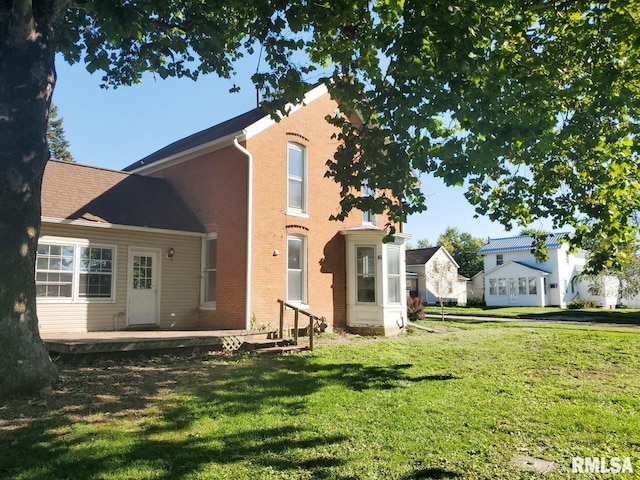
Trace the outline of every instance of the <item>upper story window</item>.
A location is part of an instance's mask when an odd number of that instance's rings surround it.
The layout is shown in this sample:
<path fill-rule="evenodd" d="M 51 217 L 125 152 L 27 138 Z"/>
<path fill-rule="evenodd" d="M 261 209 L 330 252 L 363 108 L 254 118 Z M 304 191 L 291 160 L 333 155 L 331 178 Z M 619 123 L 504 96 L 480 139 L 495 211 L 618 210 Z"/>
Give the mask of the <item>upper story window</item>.
<path fill-rule="evenodd" d="M 362 211 L 363 224 L 377 225 L 376 220 L 376 216 L 373 212 L 369 211 Z M 362 196 L 376 197 L 376 193 L 374 189 L 370 188 L 365 180 L 361 188 L 361 192 Z"/>
<path fill-rule="evenodd" d="M 62 240 L 58 242 L 40 241 L 38 245 L 36 264 L 36 294 L 38 298 L 74 301 L 97 300 L 114 300 L 114 288 L 115 248 L 107 246 L 88 246 Z"/>
<path fill-rule="evenodd" d="M 498 266 L 503 264 L 504 262 L 503 254 L 497 254 L 496 257 L 496 265 Z"/>
<path fill-rule="evenodd" d="M 289 212 L 306 214 L 308 210 L 307 207 L 307 161 L 306 148 L 300 144 L 294 143 L 288 143 L 288 151 L 287 155 L 288 159 L 288 180 L 287 203 L 287 209 Z"/>

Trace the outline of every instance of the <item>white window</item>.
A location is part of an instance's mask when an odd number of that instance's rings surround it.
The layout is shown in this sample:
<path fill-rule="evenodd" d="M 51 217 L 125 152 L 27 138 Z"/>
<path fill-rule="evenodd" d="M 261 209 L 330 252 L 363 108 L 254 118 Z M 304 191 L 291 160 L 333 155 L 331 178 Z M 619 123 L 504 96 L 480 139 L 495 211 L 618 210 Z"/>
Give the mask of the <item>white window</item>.
<path fill-rule="evenodd" d="M 363 220 L 363 224 L 368 225 L 377 225 L 377 221 L 376 216 L 372 211 L 362 211 Z M 362 196 L 369 196 L 375 198 L 376 194 L 375 190 L 369 187 L 365 181 L 361 188 L 361 192 Z"/>
<path fill-rule="evenodd" d="M 535 278 L 529 278 L 529 294 L 534 295 L 538 294 L 537 293 L 537 279 Z"/>
<path fill-rule="evenodd" d="M 495 279 L 490 279 L 489 282 L 489 286 L 490 286 L 489 290 L 489 294 L 492 295 L 496 295 L 498 294 L 497 285 L 497 280 Z"/>
<path fill-rule="evenodd" d="M 518 294 L 523 295 L 527 294 L 527 279 L 525 278 L 518 278 Z"/>
<path fill-rule="evenodd" d="M 73 295 L 73 277 L 75 250 L 74 245 L 60 245 L 39 243 L 37 251 L 36 270 L 36 293 L 37 297 L 53 298 L 66 298 L 71 299 Z"/>
<path fill-rule="evenodd" d="M 362 303 L 375 303 L 376 299 L 375 290 L 376 279 L 375 256 L 375 246 L 356 246 L 356 257 L 357 265 L 356 269 L 357 281 L 357 302 Z"/>
<path fill-rule="evenodd" d="M 204 303 L 212 306 L 215 305 L 216 299 L 217 273 L 217 235 L 211 235 L 206 239 L 205 254 L 205 259 L 203 272 L 204 288 Z"/>
<path fill-rule="evenodd" d="M 307 172 L 306 163 L 307 163 L 305 147 L 295 143 L 289 143 L 287 155 L 288 159 L 288 179 L 287 202 L 287 208 L 289 212 L 307 214 L 307 191 L 306 180 Z"/>
<path fill-rule="evenodd" d="M 389 303 L 401 303 L 400 262 L 400 247 L 393 247 L 389 246 L 387 249 L 387 278 L 388 300 Z"/>
<path fill-rule="evenodd" d="M 112 295 L 113 267 L 113 249 L 101 247 L 80 247 L 79 280 L 78 296 L 81 298 L 94 298 L 111 299 Z"/>
<path fill-rule="evenodd" d="M 114 299 L 114 286 L 115 248 L 108 246 L 90 246 L 62 240 L 59 242 L 44 240 L 39 242 L 37 251 L 35 279 L 36 287 L 36 297 L 43 299 L 54 299 L 71 301 L 106 300 L 110 301 Z"/>
<path fill-rule="evenodd" d="M 505 296 L 506 296 L 507 292 L 506 287 L 506 279 L 504 278 L 499 278 L 498 281 L 498 295 Z"/>
<path fill-rule="evenodd" d="M 307 246 L 306 237 L 296 236 L 287 236 L 287 301 L 292 303 L 307 304 L 307 275 L 306 254 Z"/>
<path fill-rule="evenodd" d="M 503 264 L 504 262 L 503 255 L 501 254 L 497 254 L 496 257 L 496 265 L 498 266 Z"/>

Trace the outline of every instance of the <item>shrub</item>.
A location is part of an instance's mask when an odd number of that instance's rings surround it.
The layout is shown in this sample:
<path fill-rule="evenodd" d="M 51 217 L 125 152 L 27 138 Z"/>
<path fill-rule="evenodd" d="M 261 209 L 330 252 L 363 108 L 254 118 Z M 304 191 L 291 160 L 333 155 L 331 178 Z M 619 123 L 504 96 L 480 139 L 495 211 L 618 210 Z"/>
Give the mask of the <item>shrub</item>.
<path fill-rule="evenodd" d="M 575 310 L 575 309 L 596 308 L 598 307 L 597 302 L 596 302 L 592 300 L 582 299 L 578 299 L 567 303 L 567 308 Z"/>
<path fill-rule="evenodd" d="M 413 297 L 409 295 L 407 297 L 407 314 L 409 321 L 421 320 L 425 318 L 424 303 L 424 297 Z"/>

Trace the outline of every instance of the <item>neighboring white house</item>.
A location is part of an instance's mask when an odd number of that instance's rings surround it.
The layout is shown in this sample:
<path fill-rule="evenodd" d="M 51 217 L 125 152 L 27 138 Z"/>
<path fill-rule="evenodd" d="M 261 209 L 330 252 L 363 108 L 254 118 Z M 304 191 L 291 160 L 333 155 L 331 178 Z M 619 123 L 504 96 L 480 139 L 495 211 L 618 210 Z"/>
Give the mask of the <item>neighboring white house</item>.
<path fill-rule="evenodd" d="M 406 250 L 406 262 L 408 289 L 409 294 L 416 297 L 423 297 L 425 302 L 429 304 L 439 303 L 441 299 L 446 303 L 467 304 L 467 278 L 458 274 L 459 265 L 457 263 L 445 248 L 440 246 L 427 248 Z"/>
<path fill-rule="evenodd" d="M 471 304 L 472 302 L 477 305 L 484 301 L 484 271 L 479 271 L 469 279 L 466 286 L 467 294 L 467 303 Z"/>
<path fill-rule="evenodd" d="M 602 306 L 611 307 L 616 305 L 617 297 L 614 293 L 601 296 L 592 295 L 589 291 L 589 282 L 578 278 L 586 262 L 585 251 L 570 253 L 567 243 L 561 240 L 568 239 L 568 233 L 555 233 L 549 235 L 546 241 L 549 258 L 544 262 L 537 260 L 532 252 L 532 237 L 525 236 L 491 239 L 480 249 L 479 254 L 483 256 L 484 264 L 485 301 L 487 306 L 559 306 L 563 308 L 572 300 L 583 299 L 593 300 Z"/>

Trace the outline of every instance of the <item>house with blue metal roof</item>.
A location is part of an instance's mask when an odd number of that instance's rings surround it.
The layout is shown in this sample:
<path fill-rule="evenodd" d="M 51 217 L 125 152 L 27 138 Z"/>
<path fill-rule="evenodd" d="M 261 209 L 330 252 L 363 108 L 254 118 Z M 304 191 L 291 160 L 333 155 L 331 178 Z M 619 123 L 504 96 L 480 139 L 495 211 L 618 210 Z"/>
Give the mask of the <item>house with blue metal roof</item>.
<path fill-rule="evenodd" d="M 591 299 L 604 306 L 615 306 L 617 299 L 615 295 L 603 296 L 594 296 L 589 291 L 589 282 L 579 277 L 586 263 L 586 251 L 570 252 L 568 246 L 569 234 L 565 232 L 549 234 L 545 241 L 549 257 L 545 260 L 537 259 L 533 252 L 533 236 L 521 236 L 491 239 L 478 251 L 484 261 L 484 275 L 485 301 L 488 306 L 533 306 L 538 307 L 553 306 L 566 307 L 568 302 L 579 299 Z"/>

